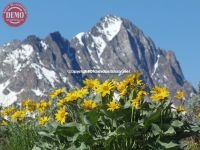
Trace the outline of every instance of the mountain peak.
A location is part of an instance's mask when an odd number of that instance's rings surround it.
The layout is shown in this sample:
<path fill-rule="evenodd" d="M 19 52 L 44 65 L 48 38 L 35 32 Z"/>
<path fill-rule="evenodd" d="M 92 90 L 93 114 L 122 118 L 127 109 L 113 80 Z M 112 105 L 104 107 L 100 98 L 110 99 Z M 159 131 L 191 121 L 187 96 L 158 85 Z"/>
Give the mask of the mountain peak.
<path fill-rule="evenodd" d="M 46 38 L 49 38 L 53 40 L 54 41 L 58 41 L 64 38 L 62 36 L 60 33 L 60 32 L 57 31 L 55 32 L 50 33 L 48 37 Z"/>
<path fill-rule="evenodd" d="M 94 27 L 96 28 L 98 33 L 103 34 L 106 38 L 107 41 L 110 41 L 117 35 L 121 28 L 122 22 L 123 22 L 122 19 L 116 16 L 110 15 L 106 15 L 105 17 L 101 18 L 99 23 L 96 23 L 98 24 Z"/>
<path fill-rule="evenodd" d="M 106 22 L 109 21 L 107 22 L 112 21 L 116 21 L 123 20 L 119 17 L 111 14 L 109 14 L 105 16 L 100 19 L 102 21 Z"/>
<path fill-rule="evenodd" d="M 32 35 L 28 36 L 25 40 L 24 39 L 22 43 L 25 44 L 29 44 L 33 45 L 37 43 L 39 40 L 40 42 L 40 38 L 34 35 Z"/>

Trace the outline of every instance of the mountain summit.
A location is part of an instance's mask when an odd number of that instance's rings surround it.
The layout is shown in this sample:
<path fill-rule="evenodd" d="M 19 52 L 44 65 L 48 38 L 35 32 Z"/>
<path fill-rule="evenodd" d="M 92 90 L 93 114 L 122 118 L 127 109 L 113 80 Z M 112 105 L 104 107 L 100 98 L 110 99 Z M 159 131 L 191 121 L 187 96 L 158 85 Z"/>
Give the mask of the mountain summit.
<path fill-rule="evenodd" d="M 166 85 L 172 93 L 179 89 L 184 89 L 189 96 L 196 92 L 192 85 L 187 81 L 185 79 L 180 66 L 173 52 L 164 50 L 157 48 L 151 38 L 145 36 L 143 32 L 136 26 L 126 19 L 111 15 L 108 15 L 100 19 L 100 21 L 88 32 L 82 32 L 78 34 L 70 41 L 62 37 L 59 32 L 55 32 L 48 35 L 45 39 L 41 39 L 33 35 L 28 37 L 22 41 L 14 41 L 6 44 L 0 47 L 0 103 L 6 106 L 11 104 L 19 99 L 45 97 L 46 95 L 51 89 L 64 86 L 71 88 L 80 86 L 83 79 L 87 77 L 97 77 L 103 80 L 113 77 L 114 78 L 119 76 L 122 74 L 86 74 L 82 73 L 76 74 L 70 74 L 68 70 L 126 70 L 143 72 L 143 78 L 150 88 L 156 85 Z"/>

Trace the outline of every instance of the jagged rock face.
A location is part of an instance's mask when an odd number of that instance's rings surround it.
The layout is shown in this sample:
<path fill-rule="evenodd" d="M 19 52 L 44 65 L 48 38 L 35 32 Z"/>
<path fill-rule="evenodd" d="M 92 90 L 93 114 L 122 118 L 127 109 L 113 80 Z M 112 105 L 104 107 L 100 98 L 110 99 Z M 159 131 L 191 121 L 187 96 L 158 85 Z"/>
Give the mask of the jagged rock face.
<path fill-rule="evenodd" d="M 32 97 L 32 98 L 45 97 L 50 89 L 62 86 L 70 87 L 79 85 L 78 81 L 76 76 L 72 76 L 71 74 L 67 74 L 66 70 L 70 68 L 74 69 L 74 58 L 70 55 L 72 54 L 66 51 L 69 47 L 69 42 L 65 40 L 61 37 L 59 33 L 54 33 L 49 35 L 46 39 L 42 40 L 34 36 L 29 36 L 23 41 L 15 45 L 15 43 L 10 43 L 9 45 L 1 47 L 0 56 L 1 67 L 0 86 L 0 102 L 4 105 L 9 105 L 18 99 L 20 100 L 25 98 Z"/>
<path fill-rule="evenodd" d="M 65 40 L 58 32 L 52 33 L 44 39 L 40 39 L 35 36 L 29 36 L 23 41 L 14 41 L 0 47 L 0 102 L 5 106 L 9 105 L 18 100 L 30 97 L 37 99 L 40 97 L 45 97 L 50 90 L 57 87 L 65 86 L 69 88 L 78 87 L 81 85 L 81 81 L 86 77 L 97 77 L 103 80 L 123 76 L 120 74 L 70 74 L 68 70 L 86 70 L 90 69 L 99 70 L 122 70 L 139 71 L 143 72 L 143 78 L 150 88 L 156 85 L 166 85 L 173 94 L 178 89 L 184 89 L 189 94 L 195 93 L 195 90 L 188 81 L 186 81 L 182 72 L 179 64 L 173 52 L 162 50 L 157 48 L 152 40 L 144 35 L 143 32 L 129 21 L 125 19 L 109 15 L 104 17 L 88 32 L 83 32 L 78 34 L 70 41 Z"/>

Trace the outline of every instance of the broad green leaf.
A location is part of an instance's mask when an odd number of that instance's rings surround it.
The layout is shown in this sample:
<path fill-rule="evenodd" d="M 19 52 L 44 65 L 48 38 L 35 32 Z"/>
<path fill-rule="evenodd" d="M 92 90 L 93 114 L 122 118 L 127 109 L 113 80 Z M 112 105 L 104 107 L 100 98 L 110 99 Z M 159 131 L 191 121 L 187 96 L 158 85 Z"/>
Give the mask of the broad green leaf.
<path fill-rule="evenodd" d="M 160 134 L 161 132 L 162 134 L 162 131 L 158 125 L 156 124 L 152 124 L 152 131 L 155 136 Z"/>
<path fill-rule="evenodd" d="M 119 136 L 119 134 L 123 135 L 126 134 L 124 135 L 129 135 L 129 136 L 138 134 L 138 132 L 140 135 L 140 132 L 139 132 L 138 131 L 140 127 L 141 126 L 137 123 L 133 123 L 131 124 L 127 123 L 124 125 L 120 125 L 116 131 Z"/>
<path fill-rule="evenodd" d="M 56 140 L 55 135 L 53 133 L 49 133 L 44 131 L 41 131 L 37 133 L 39 134 L 39 135 L 44 137 L 49 138 L 53 140 Z"/>
<path fill-rule="evenodd" d="M 83 142 L 87 145 L 90 145 L 94 143 L 92 142 L 94 142 L 92 137 L 90 137 L 92 136 L 87 133 L 79 135 L 78 136 L 77 138 L 78 142 Z"/>
<path fill-rule="evenodd" d="M 194 124 L 192 127 L 191 125 L 192 131 L 197 132 L 199 132 L 200 134 L 200 126 L 196 125 L 196 127 Z"/>
<path fill-rule="evenodd" d="M 42 149 L 36 146 L 35 146 L 31 149 L 34 150 L 42 150 Z"/>
<path fill-rule="evenodd" d="M 153 113 L 147 118 L 145 118 L 144 123 L 145 127 L 147 128 L 153 123 L 159 120 L 160 120 L 161 114 L 161 110 L 159 110 Z"/>
<path fill-rule="evenodd" d="M 177 144 L 173 142 L 166 143 L 164 142 L 158 141 L 158 143 L 166 149 L 169 149 L 178 147 L 178 144 Z"/>
<path fill-rule="evenodd" d="M 125 110 L 127 108 L 130 108 L 131 104 L 130 106 L 130 99 L 128 102 L 127 100 L 124 106 Z"/>
<path fill-rule="evenodd" d="M 166 131 L 163 133 L 166 135 L 172 135 L 176 134 L 176 132 L 173 127 L 171 127 Z"/>
<path fill-rule="evenodd" d="M 118 134 L 125 134 L 126 129 L 124 125 L 120 125 L 117 129 L 118 130 L 116 130 Z"/>
<path fill-rule="evenodd" d="M 92 110 L 88 112 L 85 113 L 86 117 L 86 119 L 90 122 L 88 123 L 95 124 L 96 124 L 100 116 L 100 115 L 97 110 L 93 109 L 95 110 Z"/>
<path fill-rule="evenodd" d="M 176 120 L 174 121 L 173 121 L 171 125 L 174 127 L 182 127 L 183 126 L 183 122 L 179 121 L 180 120 Z"/>
<path fill-rule="evenodd" d="M 56 133 L 63 136 L 67 137 L 67 136 L 71 137 L 75 135 L 75 134 L 79 132 L 79 131 L 74 123 L 70 123 L 65 126 L 58 126 L 56 130 Z"/>

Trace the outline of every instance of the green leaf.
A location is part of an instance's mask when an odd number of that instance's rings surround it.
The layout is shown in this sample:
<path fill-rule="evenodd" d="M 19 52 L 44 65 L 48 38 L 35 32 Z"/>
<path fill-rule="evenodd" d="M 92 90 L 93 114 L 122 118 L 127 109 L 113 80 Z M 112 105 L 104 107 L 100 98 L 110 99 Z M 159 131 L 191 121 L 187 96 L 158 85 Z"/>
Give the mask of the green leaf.
<path fill-rule="evenodd" d="M 91 124 L 96 124 L 100 116 L 100 115 L 97 110 L 93 109 L 95 110 L 92 110 L 88 112 L 85 113 L 87 121 Z"/>
<path fill-rule="evenodd" d="M 158 125 L 156 124 L 152 124 L 152 131 L 155 136 L 160 134 L 161 132 L 162 134 L 162 131 Z"/>
<path fill-rule="evenodd" d="M 199 132 L 200 134 L 200 127 L 195 127 L 197 128 L 192 128 L 192 131 L 197 132 Z"/>
<path fill-rule="evenodd" d="M 79 122 L 76 126 L 80 133 L 81 132 L 82 133 L 86 131 L 86 127 L 82 124 L 80 123 Z"/>
<path fill-rule="evenodd" d="M 180 120 L 177 120 L 173 121 L 171 125 L 174 127 L 178 127 L 179 128 L 183 126 L 183 122 L 179 121 Z"/>
<path fill-rule="evenodd" d="M 173 127 L 171 127 L 166 131 L 163 133 L 166 135 L 172 135 L 176 134 L 176 132 Z"/>
<path fill-rule="evenodd" d="M 53 133 L 49 133 L 44 131 L 41 131 L 37 133 L 39 134 L 39 135 L 44 137 L 49 138 L 53 140 L 56 140 L 55 135 Z"/>
<path fill-rule="evenodd" d="M 93 144 L 93 140 L 91 136 L 92 135 L 90 135 L 87 133 L 83 134 L 82 134 L 77 137 L 78 142 L 82 142 L 80 143 L 84 142 L 86 145 L 92 145 Z"/>
<path fill-rule="evenodd" d="M 141 132 L 139 132 L 140 126 L 138 123 L 134 123 L 130 124 L 131 123 L 125 123 L 124 125 L 120 125 L 117 129 L 116 131 L 118 135 L 122 134 L 120 135 L 126 135 L 130 136 L 138 134 L 141 134 Z"/>
<path fill-rule="evenodd" d="M 68 137 L 66 136 L 71 137 L 75 135 L 75 134 L 79 132 L 79 130 L 77 128 L 75 123 L 68 123 L 67 125 L 63 126 L 58 126 L 56 130 L 56 133 L 63 136 Z"/>
<path fill-rule="evenodd" d="M 59 124 L 56 122 L 52 122 L 50 123 L 45 126 L 46 130 L 48 130 L 50 132 L 51 131 L 55 131 Z"/>
<path fill-rule="evenodd" d="M 130 100 L 128 101 L 126 101 L 124 105 L 124 109 L 129 108 L 130 108 L 131 105 Z"/>
<path fill-rule="evenodd" d="M 31 149 L 34 150 L 42 150 L 42 149 L 36 146 L 35 146 Z"/>
<path fill-rule="evenodd" d="M 48 136 L 46 137 L 51 136 L 49 133 L 42 131 L 41 131 L 37 133 L 40 135 L 44 136 Z"/>
<path fill-rule="evenodd" d="M 164 142 L 158 141 L 158 143 L 166 149 L 169 149 L 178 147 L 178 144 L 177 144 L 173 142 L 166 143 Z"/>
<path fill-rule="evenodd" d="M 161 116 L 161 110 L 159 110 L 153 113 L 147 118 L 145 119 L 144 124 L 147 129 L 150 125 L 151 127 L 151 124 L 159 120 Z"/>
<path fill-rule="evenodd" d="M 126 130 L 125 126 L 124 125 L 120 125 L 117 129 L 117 131 L 116 129 L 117 134 L 124 134 Z"/>
<path fill-rule="evenodd" d="M 70 146 L 72 147 L 67 148 L 67 150 L 89 150 L 89 148 L 84 144 L 86 143 L 81 143 L 79 147 L 77 147 L 74 145 Z"/>

